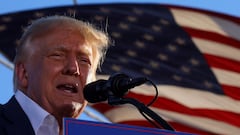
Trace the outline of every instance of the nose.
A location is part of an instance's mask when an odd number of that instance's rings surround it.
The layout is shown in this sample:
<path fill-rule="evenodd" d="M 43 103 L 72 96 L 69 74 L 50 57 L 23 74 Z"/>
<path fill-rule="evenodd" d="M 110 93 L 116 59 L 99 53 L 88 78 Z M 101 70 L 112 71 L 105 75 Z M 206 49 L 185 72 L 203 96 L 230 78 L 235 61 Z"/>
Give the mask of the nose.
<path fill-rule="evenodd" d="M 63 72 L 65 73 L 63 74 L 70 75 L 79 76 L 80 74 L 80 68 L 78 62 L 76 58 L 71 58 L 67 60 L 66 63 L 65 67 Z"/>

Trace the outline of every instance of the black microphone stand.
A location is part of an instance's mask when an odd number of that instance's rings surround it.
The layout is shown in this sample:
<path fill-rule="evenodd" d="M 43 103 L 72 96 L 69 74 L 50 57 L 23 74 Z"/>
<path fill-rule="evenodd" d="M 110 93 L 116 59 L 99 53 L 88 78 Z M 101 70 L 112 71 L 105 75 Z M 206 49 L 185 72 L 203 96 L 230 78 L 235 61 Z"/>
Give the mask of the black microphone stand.
<path fill-rule="evenodd" d="M 146 106 L 142 103 L 136 100 L 137 99 L 129 98 L 123 98 L 117 97 L 113 95 L 109 96 L 108 100 L 108 104 L 113 105 L 119 105 L 128 103 L 133 105 L 141 112 L 139 113 L 144 113 L 146 114 L 160 125 L 165 129 L 168 130 L 175 131 L 168 123 L 153 111 Z"/>

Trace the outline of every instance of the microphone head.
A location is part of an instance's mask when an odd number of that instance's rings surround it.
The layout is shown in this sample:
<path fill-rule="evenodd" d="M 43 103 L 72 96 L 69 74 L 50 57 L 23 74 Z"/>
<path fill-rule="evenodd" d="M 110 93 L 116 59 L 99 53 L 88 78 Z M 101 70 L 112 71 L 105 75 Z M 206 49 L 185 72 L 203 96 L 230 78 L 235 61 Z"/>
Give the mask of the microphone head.
<path fill-rule="evenodd" d="M 84 97 L 87 101 L 91 103 L 95 103 L 105 101 L 108 99 L 108 94 L 107 90 L 104 90 L 105 85 L 104 87 L 105 83 L 106 85 L 106 80 L 100 80 L 93 82 L 86 85 L 83 90 Z"/>
<path fill-rule="evenodd" d="M 109 79 L 109 82 L 111 87 L 110 88 L 112 92 L 113 92 L 115 96 L 120 97 L 122 97 L 128 92 L 129 88 L 128 86 L 132 79 L 127 75 L 122 73 L 117 73 L 113 74 Z"/>
<path fill-rule="evenodd" d="M 111 76 L 110 76 L 109 80 L 98 80 L 94 82 L 88 84 L 84 87 L 83 92 L 85 98 L 88 102 L 93 103 L 105 101 L 110 97 L 122 98 L 124 95 L 128 93 L 129 89 L 133 88 L 146 82 L 147 79 L 145 78 L 137 78 L 133 79 L 127 75 L 120 73 L 118 73 Z"/>

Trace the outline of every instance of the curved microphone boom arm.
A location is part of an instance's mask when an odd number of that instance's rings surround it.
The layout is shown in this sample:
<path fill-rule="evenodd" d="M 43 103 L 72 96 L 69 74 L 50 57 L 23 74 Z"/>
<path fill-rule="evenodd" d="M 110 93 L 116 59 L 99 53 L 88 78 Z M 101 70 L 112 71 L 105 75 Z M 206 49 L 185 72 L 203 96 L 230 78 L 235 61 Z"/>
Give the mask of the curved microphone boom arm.
<path fill-rule="evenodd" d="M 144 113 L 151 118 L 165 129 L 168 130 L 175 131 L 174 128 L 173 128 L 162 118 L 153 111 L 146 106 L 142 103 L 135 99 L 131 98 L 121 98 L 113 96 L 109 96 L 108 100 L 108 104 L 113 105 L 115 105 L 126 104 L 126 103 L 134 105 L 139 111 L 141 114 Z M 144 117 L 146 118 L 145 115 Z M 152 121 L 151 123 L 153 124 Z"/>

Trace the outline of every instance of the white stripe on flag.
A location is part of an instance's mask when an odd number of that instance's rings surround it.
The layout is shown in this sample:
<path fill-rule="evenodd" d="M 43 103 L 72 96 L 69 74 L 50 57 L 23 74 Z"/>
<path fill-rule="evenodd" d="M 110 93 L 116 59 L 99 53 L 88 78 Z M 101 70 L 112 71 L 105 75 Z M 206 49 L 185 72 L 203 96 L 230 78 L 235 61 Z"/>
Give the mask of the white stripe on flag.
<path fill-rule="evenodd" d="M 217 42 L 204 39 L 197 38 L 193 38 L 192 37 L 193 41 L 203 54 L 204 53 L 209 54 L 222 57 L 238 61 L 240 62 L 240 49 L 232 47 L 233 46 L 226 45 L 222 43 Z"/>
<path fill-rule="evenodd" d="M 240 73 L 232 72 L 231 71 L 217 68 L 212 68 L 213 73 L 214 71 L 215 76 L 221 85 L 222 84 L 226 84 L 232 86 L 239 87 L 240 89 Z"/>
<path fill-rule="evenodd" d="M 188 10 L 180 9 L 171 9 L 171 11 L 177 23 L 182 26 L 187 27 L 193 28 L 201 30 L 214 32 L 219 34 L 224 35 L 228 37 L 234 38 L 240 41 L 240 27 L 239 25 L 235 23 L 221 18 L 208 15 L 197 12 L 192 11 Z"/>

